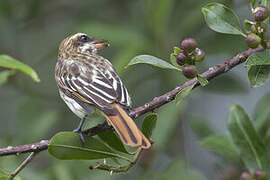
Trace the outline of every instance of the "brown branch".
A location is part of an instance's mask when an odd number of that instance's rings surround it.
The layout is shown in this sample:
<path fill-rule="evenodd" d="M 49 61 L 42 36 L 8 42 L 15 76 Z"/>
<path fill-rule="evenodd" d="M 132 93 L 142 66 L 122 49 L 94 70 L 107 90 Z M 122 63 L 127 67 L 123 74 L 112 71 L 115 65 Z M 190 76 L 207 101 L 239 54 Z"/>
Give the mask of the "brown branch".
<path fill-rule="evenodd" d="M 175 96 L 183 89 L 196 83 L 195 87 L 200 86 L 196 78 L 195 78 L 188 81 L 165 94 L 161 96 L 155 98 L 151 101 L 130 111 L 129 115 L 134 119 L 146 113 L 151 112 L 156 109 L 174 100 Z M 239 54 L 232 58 L 225 61 L 221 64 L 211 67 L 201 75 L 209 80 L 209 81 L 214 78 L 228 71 L 234 67 L 246 61 L 248 57 L 256 52 L 262 51 L 265 49 L 261 46 L 255 49 L 249 49 Z M 45 150 L 48 148 L 49 140 L 44 140 L 37 143 L 25 145 L 4 148 L 0 148 L 0 156 L 3 156 L 30 152 L 37 152 Z M 110 129 L 112 128 L 105 123 L 101 124 L 83 131 L 84 134 L 92 136 Z M 270 48 L 270 42 L 267 42 L 267 48 Z"/>
<path fill-rule="evenodd" d="M 10 174 L 8 180 L 13 180 L 16 175 L 21 171 L 23 170 L 26 165 L 32 161 L 34 157 L 38 152 L 31 152 L 30 154 L 20 165 L 14 172 Z"/>
<path fill-rule="evenodd" d="M 5 148 L 1 148 L 0 151 L 0 156 L 13 155 L 20 155 L 22 153 L 35 152 L 39 152 L 47 149 L 48 148 L 49 140 L 42 140 L 42 141 L 32 144 L 28 144 L 24 145 L 16 146 L 15 147 L 9 146 Z"/>

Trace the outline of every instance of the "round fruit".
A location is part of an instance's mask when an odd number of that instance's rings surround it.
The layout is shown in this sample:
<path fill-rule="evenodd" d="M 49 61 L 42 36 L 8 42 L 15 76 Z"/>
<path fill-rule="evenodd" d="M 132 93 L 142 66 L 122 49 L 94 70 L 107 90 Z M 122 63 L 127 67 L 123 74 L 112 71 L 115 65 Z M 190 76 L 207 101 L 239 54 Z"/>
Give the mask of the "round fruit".
<path fill-rule="evenodd" d="M 196 77 L 198 73 L 196 66 L 192 65 L 186 65 L 188 66 L 184 66 L 182 69 L 182 72 L 185 77 L 189 79 Z"/>
<path fill-rule="evenodd" d="M 181 48 L 186 52 L 189 53 L 193 51 L 194 51 L 197 46 L 197 43 L 195 39 L 191 38 L 187 38 L 183 40 L 181 44 Z"/>
<path fill-rule="evenodd" d="M 258 47 L 258 46 L 261 42 L 261 38 L 257 35 L 253 33 L 250 33 L 246 38 L 246 42 L 248 46 L 249 47 L 254 49 L 254 48 Z"/>

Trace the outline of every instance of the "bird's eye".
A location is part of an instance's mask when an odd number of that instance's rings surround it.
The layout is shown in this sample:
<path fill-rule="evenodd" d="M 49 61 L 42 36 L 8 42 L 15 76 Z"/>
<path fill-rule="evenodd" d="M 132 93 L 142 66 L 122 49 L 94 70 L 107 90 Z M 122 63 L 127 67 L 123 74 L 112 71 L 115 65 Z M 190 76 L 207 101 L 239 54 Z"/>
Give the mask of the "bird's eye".
<path fill-rule="evenodd" d="M 83 36 L 80 36 L 80 41 L 83 42 L 87 42 L 91 39 L 87 36 L 85 35 L 81 35 Z"/>

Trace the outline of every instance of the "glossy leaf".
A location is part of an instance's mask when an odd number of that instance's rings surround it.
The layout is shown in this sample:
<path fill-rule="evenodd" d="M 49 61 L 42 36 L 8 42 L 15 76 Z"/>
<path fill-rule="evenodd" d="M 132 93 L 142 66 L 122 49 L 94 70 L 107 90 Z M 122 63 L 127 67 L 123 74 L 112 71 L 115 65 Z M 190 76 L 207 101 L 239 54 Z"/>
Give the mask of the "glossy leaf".
<path fill-rule="evenodd" d="M 269 163 L 269 159 L 265 144 L 264 144 L 256 131 L 252 121 L 251 121 L 246 113 L 242 107 L 238 105 L 233 105 L 230 109 L 228 116 L 228 127 L 233 140 L 233 141 L 240 151 L 241 158 L 242 158 L 244 162 L 246 167 L 252 172 L 253 172 L 257 169 L 265 169 L 267 168 Z"/>
<path fill-rule="evenodd" d="M 195 82 L 194 84 L 183 89 L 177 94 L 175 98 L 176 104 L 177 105 L 178 105 L 187 98 L 191 91 L 195 85 Z"/>
<path fill-rule="evenodd" d="M 200 75 L 198 75 L 197 78 L 201 86 L 206 86 L 208 84 L 208 80 L 204 77 Z"/>
<path fill-rule="evenodd" d="M 129 155 L 129 152 L 127 151 L 119 137 L 115 134 L 113 130 L 109 130 L 98 134 L 99 137 L 107 144 L 112 148 L 116 150 L 124 153 L 128 153 Z"/>
<path fill-rule="evenodd" d="M 165 61 L 159 58 L 153 56 L 147 55 L 140 55 L 135 57 L 129 62 L 129 64 L 125 67 L 128 67 L 132 65 L 143 63 L 145 64 L 149 64 L 160 68 L 176 70 L 180 71 L 182 70 Z"/>
<path fill-rule="evenodd" d="M 82 144 L 82 143 L 78 134 L 71 132 L 60 132 L 53 136 L 50 142 L 48 150 L 50 154 L 59 159 L 66 160 L 72 160 L 76 159 L 87 160 L 99 159 L 115 157 L 121 158 L 123 157 L 117 154 L 116 154 L 108 147 L 100 141 L 90 136 L 84 136 L 85 140 L 85 144 Z"/>
<path fill-rule="evenodd" d="M 14 70 L 6 70 L 1 72 L 0 73 L 0 86 L 4 84 L 7 80 L 9 76 L 13 75 L 15 72 Z"/>
<path fill-rule="evenodd" d="M 40 80 L 36 72 L 29 66 L 9 56 L 5 55 L 0 55 L 0 67 L 8 68 L 18 70 L 28 75 L 36 82 L 40 82 Z"/>
<path fill-rule="evenodd" d="M 232 10 L 225 6 L 221 4 L 217 3 L 210 3 L 208 4 L 202 8 L 202 12 L 204 16 L 206 22 L 209 27 L 213 30 L 217 32 L 229 34 L 235 34 L 242 35 L 245 37 L 246 35 L 242 32 L 240 23 L 239 19 L 235 13 Z"/>
<path fill-rule="evenodd" d="M 270 65 L 262 65 L 258 66 L 251 66 L 248 72 L 248 78 L 249 84 L 250 84 L 252 88 L 258 87 L 262 85 L 268 80 L 270 72 Z"/>
<path fill-rule="evenodd" d="M 245 64 L 245 67 L 255 66 L 262 65 L 270 65 L 270 52 L 269 50 L 265 50 L 267 51 L 259 52 L 255 53 L 249 56 Z"/>
<path fill-rule="evenodd" d="M 200 146 L 209 150 L 213 151 L 222 156 L 230 157 L 231 158 L 240 158 L 239 154 L 240 155 L 239 151 L 232 141 L 228 135 L 224 134 L 213 134 L 215 135 L 211 135 L 201 140 L 199 144 L 200 144 Z"/>
<path fill-rule="evenodd" d="M 150 138 L 152 135 L 153 130 L 155 129 L 157 119 L 157 115 L 156 113 L 152 113 L 148 115 L 144 118 L 144 120 L 142 126 L 142 131 L 144 135 L 148 138 Z"/>

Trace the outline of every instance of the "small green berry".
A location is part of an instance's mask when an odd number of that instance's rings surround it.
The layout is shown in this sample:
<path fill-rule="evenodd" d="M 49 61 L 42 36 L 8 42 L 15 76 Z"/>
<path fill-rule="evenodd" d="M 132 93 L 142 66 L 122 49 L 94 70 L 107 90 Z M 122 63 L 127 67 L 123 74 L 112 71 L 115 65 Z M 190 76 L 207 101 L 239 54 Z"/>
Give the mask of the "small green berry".
<path fill-rule="evenodd" d="M 200 62 L 204 60 L 205 56 L 205 52 L 202 50 L 198 48 L 196 48 L 194 52 L 196 53 L 194 53 L 195 55 L 195 61 Z"/>
<path fill-rule="evenodd" d="M 181 47 L 186 53 L 190 53 L 190 52 L 194 51 L 197 46 L 197 43 L 195 39 L 191 38 L 188 38 L 184 39 L 181 43 Z"/>
<path fill-rule="evenodd" d="M 262 21 L 263 21 L 268 18 L 269 14 L 270 14 L 269 9 L 265 6 L 259 6 L 255 8 L 253 14 L 255 21 L 259 22 Z"/>
<path fill-rule="evenodd" d="M 192 65 L 187 65 L 182 68 L 182 73 L 186 78 L 190 79 L 196 77 L 198 73 L 196 66 Z"/>
<path fill-rule="evenodd" d="M 249 47 L 254 49 L 254 48 L 258 47 L 258 46 L 261 42 L 261 38 L 257 35 L 253 33 L 250 33 L 246 38 L 246 42 L 248 46 Z"/>

